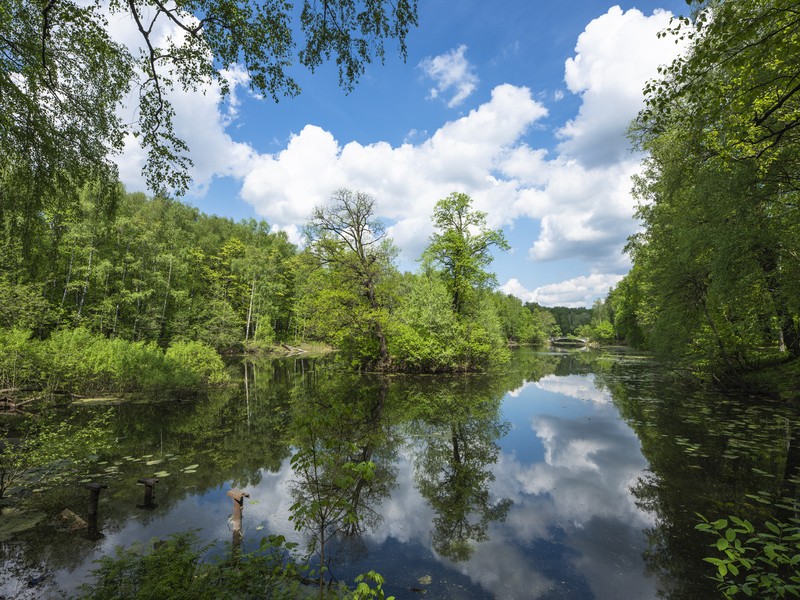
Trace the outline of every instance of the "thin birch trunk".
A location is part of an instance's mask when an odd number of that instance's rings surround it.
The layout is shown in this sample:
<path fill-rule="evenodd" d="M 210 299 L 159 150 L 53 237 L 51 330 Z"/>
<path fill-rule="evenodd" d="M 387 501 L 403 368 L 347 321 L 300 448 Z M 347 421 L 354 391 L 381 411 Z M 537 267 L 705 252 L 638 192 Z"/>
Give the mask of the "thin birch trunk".
<path fill-rule="evenodd" d="M 88 288 L 91 275 L 92 264 L 93 254 L 94 249 L 91 245 L 90 252 L 88 262 L 86 279 L 85 280 L 77 313 L 77 316 L 80 317 L 82 312 Z"/>

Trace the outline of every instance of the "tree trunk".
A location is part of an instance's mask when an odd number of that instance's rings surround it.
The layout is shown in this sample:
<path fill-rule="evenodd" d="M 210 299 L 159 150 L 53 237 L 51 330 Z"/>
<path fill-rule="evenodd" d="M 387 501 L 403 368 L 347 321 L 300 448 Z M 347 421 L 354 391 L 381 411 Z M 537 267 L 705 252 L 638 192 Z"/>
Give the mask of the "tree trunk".
<path fill-rule="evenodd" d="M 251 326 L 251 322 L 256 282 L 256 277 L 254 274 L 251 288 L 250 301 L 247 315 L 246 328 L 246 333 L 245 342 L 249 341 L 249 337 Z"/>
<path fill-rule="evenodd" d="M 800 357 L 800 336 L 796 325 L 791 315 L 787 311 L 783 310 L 779 316 L 781 323 L 781 327 L 780 336 L 783 347 L 782 351 L 787 351 L 794 358 Z"/>
<path fill-rule="evenodd" d="M 126 246 L 125 254 L 123 258 L 123 272 L 122 276 L 120 292 L 124 291 L 128 267 L 127 258 L 128 253 L 130 249 L 130 242 L 128 242 Z M 118 300 L 115 306 L 115 311 L 114 320 L 112 328 L 112 335 L 116 335 L 117 324 L 119 315 L 120 304 Z"/>
<path fill-rule="evenodd" d="M 385 334 L 377 317 L 374 322 L 374 328 L 375 334 L 379 342 L 379 366 L 385 367 L 389 365 L 390 361 L 389 356 L 388 346 Z M 368 278 L 366 282 L 367 294 L 371 308 L 377 312 L 380 308 L 377 299 L 372 279 Z"/>
<path fill-rule="evenodd" d="M 170 255 L 168 274 L 164 299 L 163 303 L 161 319 L 160 329 L 163 336 L 163 332 L 165 323 L 168 300 L 170 290 L 171 282 L 171 277 L 173 262 L 173 257 L 174 256 Z"/>
<path fill-rule="evenodd" d="M 94 249 L 91 245 L 90 252 L 88 262 L 87 273 L 83 288 L 77 314 L 79 318 L 82 312 L 88 288 L 91 275 L 92 264 L 93 254 Z"/>
<path fill-rule="evenodd" d="M 66 276 L 64 288 L 61 301 L 62 308 L 68 292 L 68 287 L 71 280 L 71 274 L 74 255 L 74 246 L 70 253 L 70 259 L 68 267 L 68 271 Z"/>

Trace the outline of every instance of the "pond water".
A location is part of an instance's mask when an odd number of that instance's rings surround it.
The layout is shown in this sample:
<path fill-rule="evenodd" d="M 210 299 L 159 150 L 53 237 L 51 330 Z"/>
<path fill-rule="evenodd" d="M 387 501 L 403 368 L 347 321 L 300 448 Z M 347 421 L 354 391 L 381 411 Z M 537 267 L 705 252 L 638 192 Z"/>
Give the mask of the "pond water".
<path fill-rule="evenodd" d="M 344 582 L 372 568 L 386 578 L 385 590 L 399 598 L 483 598 L 590 599 L 708 598 L 716 595 L 708 563 L 710 538 L 694 529 L 699 512 L 711 518 L 734 514 L 756 520 L 777 517 L 797 495 L 800 421 L 788 407 L 757 398 L 733 398 L 681 391 L 661 378 L 647 357 L 621 352 L 544 353 L 520 349 L 507 370 L 497 375 L 438 377 L 380 377 L 342 372 L 331 359 L 293 358 L 232 366 L 240 383 L 201 400 L 131 403 L 113 407 L 74 407 L 86 419 L 95 411 L 110 410 L 115 451 L 99 458 L 81 481 L 36 493 L 29 505 L 48 516 L 37 526 L 0 542 L 0 597 L 61 597 L 74 593 L 100 557 L 122 547 L 191 529 L 203 540 L 224 545 L 233 539 L 231 487 L 245 490 L 242 545 L 252 550 L 266 534 L 280 534 L 306 548 L 317 521 L 307 513 L 299 531 L 290 520 L 293 504 L 329 492 L 335 479 L 354 516 L 325 547 L 330 573 Z M 85 516 L 88 480 L 108 485 L 100 494 L 98 536 L 66 532 L 52 520 L 66 508 Z M 138 478 L 158 476 L 154 508 L 142 509 L 143 489 Z M 375 464 L 371 478 L 360 477 L 352 467 L 365 460 Z"/>

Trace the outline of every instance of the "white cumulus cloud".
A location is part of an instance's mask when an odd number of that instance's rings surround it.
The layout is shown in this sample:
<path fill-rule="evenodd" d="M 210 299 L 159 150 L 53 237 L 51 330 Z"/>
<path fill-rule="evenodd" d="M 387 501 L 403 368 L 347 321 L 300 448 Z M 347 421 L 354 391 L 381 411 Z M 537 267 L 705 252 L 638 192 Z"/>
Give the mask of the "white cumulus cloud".
<path fill-rule="evenodd" d="M 528 134 L 542 123 L 549 110 L 528 87 L 506 83 L 493 88 L 490 99 L 430 132 L 415 130 L 399 145 L 342 140 L 312 122 L 290 136 L 285 146 L 275 153 L 257 153 L 250 145 L 232 140 L 226 129 L 235 123 L 239 99 L 235 92 L 247 85 L 246 73 L 234 69 L 228 75 L 234 94 L 224 102 L 217 84 L 206 84 L 203 95 L 172 91 L 170 98 L 176 109 L 176 130 L 191 146 L 193 193 L 202 195 L 214 177 L 229 176 L 241 182 L 240 196 L 275 227 L 288 231 L 294 238 L 314 206 L 324 202 L 337 188 L 346 187 L 370 193 L 376 198 L 377 216 L 384 219 L 405 260 L 414 261 L 431 233 L 430 217 L 434 203 L 455 190 L 471 195 L 477 209 L 487 212 L 489 227 L 511 226 L 521 217 L 539 222 L 538 233 L 528 241 L 527 257 L 534 262 L 574 259 L 584 261 L 590 274 L 528 290 L 514 278 L 503 287 L 508 293 L 546 305 L 584 306 L 616 284 L 629 265 L 620 252 L 628 236 L 636 231 L 630 178 L 640 167 L 641 156 L 630 155 L 625 130 L 642 105 L 642 89 L 646 81 L 656 75 L 658 66 L 671 61 L 681 48 L 668 39 L 657 39 L 656 34 L 668 25 L 670 14 L 659 10 L 650 15 L 614 7 L 588 24 L 576 43 L 575 54 L 564 62 L 565 92 L 577 95 L 581 101 L 577 114 L 554 131 L 560 143 L 552 150 L 532 144 Z M 430 95 L 443 98 L 451 107 L 465 102 L 477 87 L 478 79 L 462 45 L 444 54 L 424 59 L 419 67 L 435 83 Z M 118 161 L 124 184 L 141 189 L 141 166 L 145 156 L 132 138 Z"/>
<path fill-rule="evenodd" d="M 446 103 L 448 107 L 452 108 L 459 105 L 476 90 L 479 80 L 472 67 L 465 55 L 467 48 L 464 44 L 444 54 L 433 57 L 427 57 L 418 64 L 425 75 L 434 81 L 435 85 L 430 91 L 429 97 L 433 99 L 448 95 L 450 96 Z"/>
<path fill-rule="evenodd" d="M 565 62 L 565 81 L 570 92 L 581 95 L 582 103 L 578 114 L 558 131 L 563 140 L 558 148 L 562 154 L 577 158 L 586 166 L 609 165 L 623 160 L 628 153 L 628 142 L 624 135 L 629 123 L 643 106 L 642 90 L 646 82 L 655 76 L 657 67 L 671 62 L 679 49 L 671 37 L 657 38 L 656 34 L 667 27 L 672 14 L 658 9 L 649 17 L 635 8 L 624 12 L 619 6 L 613 6 L 608 12 L 589 23 L 578 39 L 575 50 L 576 54 Z"/>
<path fill-rule="evenodd" d="M 623 275 L 619 274 L 610 274 L 594 273 L 587 276 L 581 276 L 556 283 L 538 287 L 533 290 L 528 290 L 515 278 L 509 279 L 500 289 L 507 294 L 513 295 L 525 302 L 535 302 L 544 306 L 556 306 L 577 307 L 590 306 L 594 298 L 603 297 L 622 279 Z"/>
<path fill-rule="evenodd" d="M 513 160 L 520 141 L 532 124 L 547 114 L 545 107 L 533 99 L 530 89 L 509 85 L 499 85 L 492 92 L 491 99 L 463 117 L 446 123 L 430 136 L 416 144 L 406 143 L 396 147 L 384 142 L 365 145 L 357 142 L 341 143 L 329 132 L 309 124 L 291 138 L 285 149 L 275 154 L 258 155 L 249 162 L 251 169 L 244 178 L 241 195 L 259 214 L 280 227 L 305 222 L 314 206 L 324 202 L 334 190 L 343 186 L 368 192 L 375 197 L 378 214 L 392 223 L 390 234 L 411 259 L 416 258 L 431 232 L 430 217 L 434 203 L 455 190 L 470 194 L 475 200 L 476 207 L 489 213 L 490 225 L 495 228 L 511 222 L 524 211 L 516 200 L 517 184 L 513 180 L 496 178 L 493 174 L 503 170 L 507 160 Z"/>

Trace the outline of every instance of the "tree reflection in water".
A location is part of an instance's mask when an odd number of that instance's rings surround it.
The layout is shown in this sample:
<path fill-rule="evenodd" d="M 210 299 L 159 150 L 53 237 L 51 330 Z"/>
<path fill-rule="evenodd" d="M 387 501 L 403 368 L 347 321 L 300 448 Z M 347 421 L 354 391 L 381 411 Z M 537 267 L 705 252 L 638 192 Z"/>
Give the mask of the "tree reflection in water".
<path fill-rule="evenodd" d="M 510 424 L 501 422 L 500 409 L 502 394 L 491 394 L 490 390 L 477 388 L 468 380 L 452 380 L 448 385 L 442 385 L 431 403 L 433 417 L 418 425 L 422 434 L 418 439 L 423 440 L 415 466 L 415 478 L 419 491 L 434 511 L 432 545 L 436 552 L 455 561 L 467 561 L 473 553 L 472 542 L 488 541 L 488 527 L 491 521 L 504 521 L 512 502 L 508 499 L 491 500 L 488 486 L 495 479 L 491 469 L 497 461 L 500 449 L 496 441 L 507 433 Z"/>
<path fill-rule="evenodd" d="M 318 555 L 320 568 L 317 576 L 321 590 L 325 583 L 325 573 L 330 571 L 330 558 L 326 553 L 329 543 L 338 535 L 354 540 L 367 530 L 376 527 L 382 520 L 376 508 L 391 492 L 396 480 L 396 454 L 384 413 L 388 384 L 383 378 L 366 384 L 363 379 L 349 378 L 337 378 L 337 384 L 320 382 L 314 391 L 297 387 L 294 402 L 293 438 L 297 451 L 291 460 L 293 469 L 291 518 L 296 529 L 310 534 L 309 553 Z"/>

